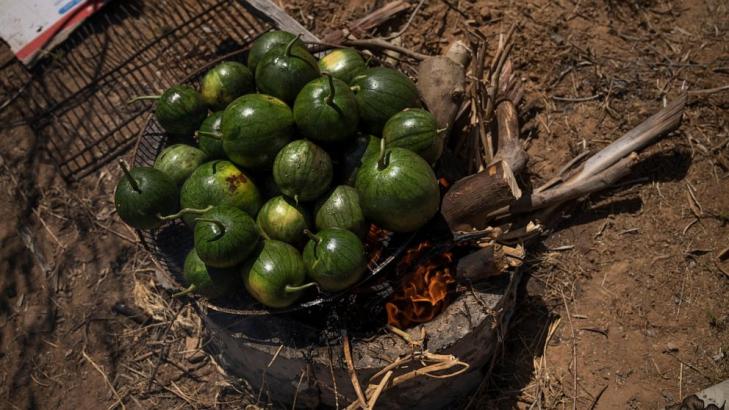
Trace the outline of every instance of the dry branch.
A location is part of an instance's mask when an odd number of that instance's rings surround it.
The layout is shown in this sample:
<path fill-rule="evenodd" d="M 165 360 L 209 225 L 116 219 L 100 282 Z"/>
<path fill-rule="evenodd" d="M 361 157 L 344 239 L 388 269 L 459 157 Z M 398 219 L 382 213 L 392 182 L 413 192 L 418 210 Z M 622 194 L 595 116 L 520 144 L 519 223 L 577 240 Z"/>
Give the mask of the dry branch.
<path fill-rule="evenodd" d="M 585 162 L 582 168 L 574 178 L 579 179 L 594 175 L 606 169 L 632 152 L 638 151 L 655 142 L 657 138 L 675 129 L 680 123 L 687 97 L 684 92 L 680 97 L 609 145 L 594 155 Z"/>
<path fill-rule="evenodd" d="M 104 380 L 106 384 L 109 388 L 114 396 L 118 400 L 114 405 L 115 408 L 117 403 L 123 410 L 127 409 L 123 402 L 123 399 L 111 382 L 106 374 L 102 368 L 92 360 L 90 356 L 82 348 L 82 354 L 83 358 L 89 362 L 96 371 L 100 373 Z"/>
<path fill-rule="evenodd" d="M 411 8 L 410 4 L 403 0 L 397 0 L 388 3 L 365 16 L 349 24 L 345 30 L 339 30 L 328 33 L 324 37 L 325 42 L 335 43 L 340 42 L 350 35 L 358 38 L 364 35 L 369 31 L 379 26 L 402 12 Z"/>
<path fill-rule="evenodd" d="M 497 135 L 496 154 L 493 156 L 495 161 L 502 160 L 507 163 L 515 175 L 520 174 L 526 167 L 528 160 L 528 156 L 522 145 L 519 136 L 519 125 L 517 107 L 521 98 L 522 90 L 516 79 L 512 71 L 513 66 L 510 60 L 507 60 L 500 75 L 498 100 L 495 112 L 497 127 Z"/>
<path fill-rule="evenodd" d="M 573 199 L 605 189 L 629 173 L 638 160 L 636 152 L 656 142 L 658 138 L 675 129 L 680 123 L 686 100 L 686 93 L 609 145 L 591 157 L 569 177 L 562 183 L 551 188 L 532 193 L 509 205 L 493 211 L 485 217 L 489 220 L 515 214 L 526 213 L 539 209 L 560 204 L 566 201 Z"/>
<path fill-rule="evenodd" d="M 308 41 L 312 42 L 319 41 L 317 37 L 273 2 L 270 0 L 247 0 L 243 3 L 251 8 L 248 8 L 255 14 L 261 16 L 267 20 L 272 20 L 279 29 L 288 31 L 294 34 L 301 34 L 302 41 Z"/>
<path fill-rule="evenodd" d="M 508 164 L 514 174 L 520 174 L 526 167 L 528 160 L 528 156 L 519 139 L 519 131 L 518 114 L 514 103 L 506 99 L 498 105 L 496 109 L 496 116 L 498 127 L 498 143 L 494 161 L 501 160 Z"/>
<path fill-rule="evenodd" d="M 352 358 L 351 349 L 349 338 L 347 335 L 344 335 L 343 340 L 343 349 L 345 358 L 353 387 L 361 406 L 365 410 L 369 410 L 368 402 L 361 388 L 358 377 L 355 370 L 354 363 Z"/>
<path fill-rule="evenodd" d="M 581 197 L 585 195 L 603 190 L 607 188 L 622 178 L 629 174 L 633 166 L 637 165 L 639 157 L 636 153 L 632 153 L 627 157 L 614 164 L 607 169 L 593 176 L 578 180 L 573 183 L 560 185 L 555 188 L 532 195 L 526 196 L 512 204 L 509 208 L 510 214 L 517 214 L 524 213 L 543 208 Z"/>
<path fill-rule="evenodd" d="M 522 193 L 508 164 L 500 160 L 490 165 L 482 172 L 465 177 L 455 182 L 445 195 L 441 205 L 441 213 L 453 232 L 462 231 L 468 231 L 485 227 L 488 214 L 493 211 L 509 205 L 521 197 Z"/>
<path fill-rule="evenodd" d="M 395 45 L 384 40 L 378 39 L 370 39 L 366 40 L 347 40 L 342 42 L 341 45 L 367 49 L 385 50 L 389 50 L 397 52 L 417 60 L 423 60 L 429 58 L 430 56 L 420 53 L 414 51 L 404 47 Z"/>
<path fill-rule="evenodd" d="M 457 278 L 462 281 L 473 282 L 480 281 L 489 277 L 499 275 L 505 272 L 511 267 L 519 266 L 525 255 L 524 247 L 518 247 L 514 248 L 507 246 L 494 243 L 490 243 L 459 259 L 456 270 Z"/>

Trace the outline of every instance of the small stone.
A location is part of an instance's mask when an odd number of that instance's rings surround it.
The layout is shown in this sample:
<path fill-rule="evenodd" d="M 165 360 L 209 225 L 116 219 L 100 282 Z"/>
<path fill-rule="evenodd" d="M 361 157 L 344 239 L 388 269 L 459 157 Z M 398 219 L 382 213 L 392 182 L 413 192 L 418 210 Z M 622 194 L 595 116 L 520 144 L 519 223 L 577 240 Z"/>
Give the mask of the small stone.
<path fill-rule="evenodd" d="M 185 338 L 185 351 L 188 352 L 196 351 L 199 345 L 199 338 L 197 337 L 189 337 L 189 336 Z"/>
<path fill-rule="evenodd" d="M 670 342 L 669 341 L 666 345 L 666 347 L 663 352 L 666 353 L 675 352 L 679 351 L 679 348 L 674 343 Z"/>
<path fill-rule="evenodd" d="M 198 350 L 187 357 L 187 359 L 190 363 L 194 364 L 198 363 L 202 361 L 206 358 L 206 354 L 202 350 Z"/>

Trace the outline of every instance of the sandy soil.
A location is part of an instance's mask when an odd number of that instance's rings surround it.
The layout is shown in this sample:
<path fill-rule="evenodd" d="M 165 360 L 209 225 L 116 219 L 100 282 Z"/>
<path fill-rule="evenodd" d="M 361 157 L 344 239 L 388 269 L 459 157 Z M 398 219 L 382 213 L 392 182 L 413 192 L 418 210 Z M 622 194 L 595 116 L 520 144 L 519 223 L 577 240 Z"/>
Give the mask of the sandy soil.
<path fill-rule="evenodd" d="M 729 377 L 729 274 L 729 264 L 716 265 L 717 254 L 729 245 L 727 172 L 729 129 L 729 93 L 693 94 L 680 129 L 651 149 L 641 166 L 617 188 L 570 206 L 549 236 L 531 248 L 517 315 L 499 363 L 477 399 L 480 408 L 660 408 Z M 38 141 L 27 127 L 2 126 L 0 142 L 0 213 L 0 379 L 1 408 L 100 408 L 112 406 L 120 399 L 130 408 L 233 408 L 256 402 L 256 393 L 246 392 L 244 384 L 226 380 L 200 351 L 202 333 L 194 313 L 154 285 L 154 265 L 129 230 L 114 217 L 111 195 L 119 171 L 110 166 L 70 187 L 59 177 L 42 141 Z M 451 39 L 462 37 L 464 24 L 478 28 L 495 46 L 499 35 L 518 22 L 513 59 L 526 84 L 528 109 L 525 113 L 523 133 L 531 159 L 526 183 L 542 182 L 583 149 L 602 148 L 676 96 L 682 84 L 695 91 L 729 84 L 729 9 L 721 0 L 604 2 L 538 0 L 518 2 L 448 0 L 427 2 L 403 34 L 403 45 L 424 53 L 439 54 Z M 316 34 L 343 26 L 385 2 L 381 1 L 350 1 L 342 6 L 323 1 L 295 0 L 283 6 Z M 409 17 L 407 13 L 371 34 L 378 35 L 399 30 Z M 554 97 L 578 98 L 585 101 L 558 101 Z M 119 315 L 119 303 L 133 309 Z"/>

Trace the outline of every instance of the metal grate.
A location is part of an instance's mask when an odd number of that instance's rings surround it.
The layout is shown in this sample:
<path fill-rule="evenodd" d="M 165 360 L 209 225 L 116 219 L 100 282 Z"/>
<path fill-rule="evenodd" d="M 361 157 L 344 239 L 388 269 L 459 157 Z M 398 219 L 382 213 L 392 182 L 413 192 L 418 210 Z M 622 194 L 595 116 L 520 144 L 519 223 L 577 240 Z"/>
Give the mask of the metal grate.
<path fill-rule="evenodd" d="M 131 146 L 142 129 L 149 106 L 145 104 L 127 106 L 126 101 L 137 95 L 159 93 L 211 60 L 247 45 L 259 34 L 271 28 L 271 24 L 251 15 L 238 0 L 188 0 L 180 1 L 131 0 L 113 2 L 86 22 L 65 42 L 30 71 L 14 60 L 2 66 L 3 77 L 11 79 L 2 81 L 0 95 L 15 100 L 2 111 L 3 123 L 20 118 L 30 124 L 39 138 L 47 143 L 50 156 L 58 166 L 61 174 L 68 182 L 76 181 L 93 172 Z"/>
<path fill-rule="evenodd" d="M 0 105 L 0 119 L 22 120 L 30 124 L 38 136 L 47 143 L 50 155 L 67 181 L 74 182 L 92 173 L 137 142 L 134 154 L 134 166 L 150 166 L 167 143 L 167 137 L 150 110 L 151 104 L 126 105 L 126 101 L 137 95 L 157 94 L 175 83 L 187 83 L 199 88 L 199 79 L 210 67 L 225 59 L 242 59 L 250 43 L 259 35 L 273 28 L 271 22 L 253 16 L 240 0 L 195 0 L 173 1 L 131 0 L 113 2 L 86 22 L 65 42 L 30 71 L 14 59 L 0 66 L 5 78 L 0 81 L 0 97 L 15 104 Z M 158 230 L 139 233 L 144 245 L 175 281 L 182 284 L 181 275 L 185 256 L 193 246 L 191 231 L 180 221 L 166 224 Z M 372 279 L 403 251 L 413 236 L 394 236 L 378 261 L 371 266 L 358 291 L 386 295 L 392 288 L 388 282 L 373 285 Z M 240 291 L 239 296 L 210 308 L 239 315 L 264 315 L 271 312 Z M 314 295 L 288 309 L 275 312 L 283 313 L 325 306 L 345 296 L 356 297 L 356 292 L 335 295 Z"/>

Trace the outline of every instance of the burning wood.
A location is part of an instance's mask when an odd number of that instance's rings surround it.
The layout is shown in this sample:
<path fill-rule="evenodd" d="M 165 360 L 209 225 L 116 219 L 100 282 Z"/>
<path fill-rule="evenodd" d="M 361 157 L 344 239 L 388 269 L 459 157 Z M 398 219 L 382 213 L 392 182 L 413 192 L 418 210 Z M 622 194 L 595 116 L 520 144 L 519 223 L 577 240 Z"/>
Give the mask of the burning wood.
<path fill-rule="evenodd" d="M 406 328 L 413 325 L 430 321 L 444 309 L 449 303 L 449 287 L 456 282 L 453 272 L 454 254 L 449 250 L 430 256 L 426 256 L 433 251 L 434 246 L 430 241 L 424 241 L 415 247 L 408 250 L 398 265 L 398 272 L 406 272 L 401 289 L 391 296 L 390 300 L 385 304 L 388 317 L 388 324 L 398 328 Z"/>
<path fill-rule="evenodd" d="M 367 233 L 365 241 L 365 248 L 367 249 L 368 259 L 368 265 L 372 266 L 378 262 L 381 258 L 383 251 L 386 247 L 391 237 L 391 233 L 378 227 L 374 224 L 371 224 Z"/>

